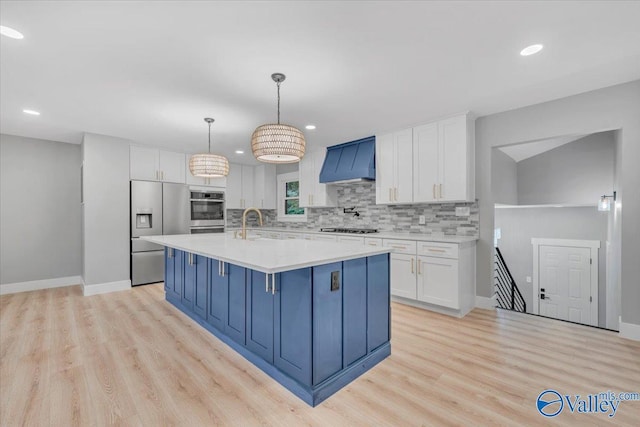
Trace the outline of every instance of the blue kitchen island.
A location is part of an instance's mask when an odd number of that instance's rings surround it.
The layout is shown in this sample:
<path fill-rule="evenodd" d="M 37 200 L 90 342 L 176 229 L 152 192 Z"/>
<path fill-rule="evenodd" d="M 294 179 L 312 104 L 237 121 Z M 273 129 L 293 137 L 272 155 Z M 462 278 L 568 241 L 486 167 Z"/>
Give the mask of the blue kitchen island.
<path fill-rule="evenodd" d="M 178 235 L 174 236 L 150 236 L 145 239 L 165 246 L 165 291 L 167 300 L 308 404 L 315 406 L 390 355 L 390 314 L 389 249 L 378 247 L 350 246 L 332 242 L 260 239 L 244 240 L 218 235 Z"/>

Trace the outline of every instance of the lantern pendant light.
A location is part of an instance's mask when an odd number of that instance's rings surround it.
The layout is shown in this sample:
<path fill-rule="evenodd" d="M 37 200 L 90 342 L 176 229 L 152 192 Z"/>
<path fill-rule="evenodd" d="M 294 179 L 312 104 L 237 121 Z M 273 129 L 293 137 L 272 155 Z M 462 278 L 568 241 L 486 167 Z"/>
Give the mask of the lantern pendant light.
<path fill-rule="evenodd" d="M 229 171 L 229 163 L 226 157 L 215 154 L 211 154 L 211 125 L 215 120 L 212 118 L 203 118 L 209 127 L 209 139 L 208 152 L 206 153 L 195 154 L 190 158 L 189 165 L 190 172 L 193 176 L 205 178 L 220 178 L 228 175 Z"/>
<path fill-rule="evenodd" d="M 257 160 L 268 163 L 292 163 L 299 162 L 304 155 L 306 143 L 303 132 L 293 126 L 280 123 L 280 84 L 285 80 L 286 76 L 281 73 L 275 73 L 270 76 L 277 83 L 278 103 L 278 120 L 276 124 L 264 124 L 255 129 L 252 135 L 251 142 L 253 154 Z"/>

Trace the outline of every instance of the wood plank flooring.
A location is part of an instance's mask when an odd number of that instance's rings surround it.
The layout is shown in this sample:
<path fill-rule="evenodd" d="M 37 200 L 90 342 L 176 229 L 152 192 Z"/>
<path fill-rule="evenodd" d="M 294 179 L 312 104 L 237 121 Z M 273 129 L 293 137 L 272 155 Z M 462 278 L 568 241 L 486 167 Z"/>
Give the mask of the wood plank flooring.
<path fill-rule="evenodd" d="M 392 356 L 318 406 L 309 407 L 165 301 L 162 285 L 149 285 L 111 294 L 83 297 L 78 286 L 0 296 L 0 426 L 92 426 L 115 425 L 148 426 L 174 425 L 179 426 L 320 426 L 545 425 L 597 425 L 636 426 L 640 417 L 640 402 L 622 402 L 614 418 L 596 414 L 571 414 L 567 410 L 551 420 L 543 417 L 535 410 L 538 393 L 550 387 L 564 394 L 583 395 L 605 391 L 640 392 L 640 343 L 620 338 L 616 333 L 516 313 L 475 310 L 461 320 L 393 303 L 392 310 Z"/>

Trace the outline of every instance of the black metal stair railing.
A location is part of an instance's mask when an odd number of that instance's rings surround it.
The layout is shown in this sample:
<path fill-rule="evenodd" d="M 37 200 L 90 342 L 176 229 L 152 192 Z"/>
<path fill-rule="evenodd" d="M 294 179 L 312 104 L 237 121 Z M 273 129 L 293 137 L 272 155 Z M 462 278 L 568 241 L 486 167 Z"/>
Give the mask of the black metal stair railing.
<path fill-rule="evenodd" d="M 526 312 L 526 303 L 515 281 L 508 268 L 499 248 L 495 247 L 495 285 L 496 299 L 499 307 L 505 309 L 521 312 Z"/>

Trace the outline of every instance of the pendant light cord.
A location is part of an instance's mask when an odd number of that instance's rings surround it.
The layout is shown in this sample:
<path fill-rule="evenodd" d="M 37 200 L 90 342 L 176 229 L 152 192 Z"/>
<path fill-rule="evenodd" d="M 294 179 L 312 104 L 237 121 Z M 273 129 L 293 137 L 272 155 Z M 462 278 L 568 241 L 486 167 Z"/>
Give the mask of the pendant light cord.
<path fill-rule="evenodd" d="M 277 123 L 280 124 L 280 83 L 282 83 L 278 81 L 277 84 Z"/>
<path fill-rule="evenodd" d="M 208 153 L 211 153 L 210 147 L 211 145 L 211 122 L 208 122 L 209 129 L 208 142 Z"/>

